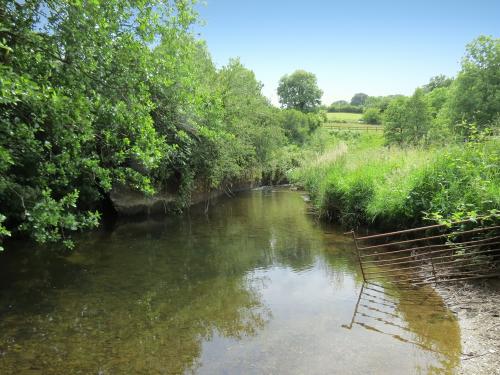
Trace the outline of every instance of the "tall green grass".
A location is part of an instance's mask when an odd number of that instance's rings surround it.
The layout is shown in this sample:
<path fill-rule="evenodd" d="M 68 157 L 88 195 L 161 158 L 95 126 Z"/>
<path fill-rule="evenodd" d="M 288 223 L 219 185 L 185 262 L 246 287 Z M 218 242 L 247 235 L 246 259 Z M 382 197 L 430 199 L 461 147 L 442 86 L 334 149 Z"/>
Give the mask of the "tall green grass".
<path fill-rule="evenodd" d="M 339 140 L 321 154 L 312 155 L 289 174 L 289 179 L 309 191 L 314 205 L 322 217 L 338 221 L 348 226 L 355 226 L 361 224 L 374 224 L 380 227 L 395 228 L 419 224 L 427 218 L 451 218 L 469 214 L 483 214 L 500 207 L 500 141 L 492 140 L 482 143 L 455 145 L 443 148 L 416 148 L 404 149 L 383 147 L 382 135 L 374 134 L 361 134 L 357 139 Z"/>

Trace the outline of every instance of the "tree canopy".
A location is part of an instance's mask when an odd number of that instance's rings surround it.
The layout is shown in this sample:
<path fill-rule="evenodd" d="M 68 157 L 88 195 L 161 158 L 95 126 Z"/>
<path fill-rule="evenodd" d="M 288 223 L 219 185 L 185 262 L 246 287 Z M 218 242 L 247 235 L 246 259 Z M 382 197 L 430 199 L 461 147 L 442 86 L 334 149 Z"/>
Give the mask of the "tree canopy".
<path fill-rule="evenodd" d="M 487 36 L 481 36 L 466 46 L 466 54 L 462 60 L 461 69 L 452 88 L 449 106 L 450 114 L 450 122 L 456 125 L 464 123 L 475 123 L 480 129 L 492 125 L 497 127 L 500 126 L 500 38 L 494 38 Z"/>
<path fill-rule="evenodd" d="M 276 153 L 286 166 L 289 160 L 281 151 L 290 143 L 302 141 L 316 123 L 303 118 L 299 127 L 293 116 L 282 116 L 261 93 L 262 86 L 253 73 L 235 59 L 219 70 L 215 67 L 203 42 L 195 39 L 190 30 L 197 17 L 191 1 L 168 0 L 67 2 L 63 0 L 19 2 L 4 0 L 0 9 L 0 238 L 13 234 L 28 235 L 40 243 L 60 241 L 71 247 L 70 233 L 75 230 L 97 226 L 101 209 L 116 187 L 124 186 L 147 196 L 167 192 L 177 196 L 173 209 L 181 209 L 189 203 L 192 192 L 229 188 L 233 183 L 258 181 L 267 176 L 276 176 L 275 169 L 281 172 L 286 168 L 276 164 Z"/>
<path fill-rule="evenodd" d="M 368 97 L 368 95 L 363 93 L 356 93 L 352 98 L 350 102 L 351 105 L 355 105 L 360 106 L 364 105 Z"/>
<path fill-rule="evenodd" d="M 441 74 L 433 77 L 429 80 L 429 83 L 423 86 L 424 91 L 426 92 L 430 92 L 438 88 L 442 88 L 449 87 L 453 82 L 453 78 L 448 77 L 445 75 Z"/>
<path fill-rule="evenodd" d="M 321 97 L 323 93 L 319 88 L 317 84 L 317 79 L 314 74 L 303 70 L 298 70 L 291 74 L 283 76 L 280 80 L 277 91 L 282 107 L 289 109 L 295 109 L 304 112 L 310 112 L 315 110 L 321 103 Z"/>

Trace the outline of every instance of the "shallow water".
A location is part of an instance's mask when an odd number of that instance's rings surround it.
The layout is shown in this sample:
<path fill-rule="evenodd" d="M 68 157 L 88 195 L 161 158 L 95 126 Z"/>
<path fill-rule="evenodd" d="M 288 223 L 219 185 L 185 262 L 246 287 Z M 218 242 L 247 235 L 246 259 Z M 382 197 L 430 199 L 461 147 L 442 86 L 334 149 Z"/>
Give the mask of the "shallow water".
<path fill-rule="evenodd" d="M 82 235 L 76 250 L 69 256 L 20 244 L 17 251 L 0 255 L 0 374 L 401 374 L 452 374 L 460 359 L 460 333 L 457 321 L 430 288 L 416 292 L 362 284 L 351 242 L 339 229 L 319 224 L 309 215 L 303 197 L 298 192 L 259 190 L 241 194 L 232 199 L 221 199 L 205 216 L 202 208 L 194 208 L 185 217 L 118 225 L 112 230 Z"/>

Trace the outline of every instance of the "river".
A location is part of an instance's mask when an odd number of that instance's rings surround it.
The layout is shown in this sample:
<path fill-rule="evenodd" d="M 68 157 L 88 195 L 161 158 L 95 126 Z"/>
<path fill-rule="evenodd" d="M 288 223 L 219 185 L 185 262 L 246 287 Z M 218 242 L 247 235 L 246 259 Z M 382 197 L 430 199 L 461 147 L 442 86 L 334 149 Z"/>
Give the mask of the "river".
<path fill-rule="evenodd" d="M 19 243 L 15 250 L 0 255 L 0 374 L 372 374 L 452 374 L 460 361 L 460 331 L 457 321 L 431 288 L 418 291 L 393 289 L 385 285 L 363 285 L 354 254 L 352 240 L 335 227 L 319 223 L 310 215 L 302 193 L 283 189 L 243 192 L 232 199 L 222 198 L 204 214 L 204 207 L 194 207 L 184 216 L 117 224 L 114 228 L 79 235 L 77 248 L 68 254 L 51 248 L 40 248 L 28 243 Z"/>

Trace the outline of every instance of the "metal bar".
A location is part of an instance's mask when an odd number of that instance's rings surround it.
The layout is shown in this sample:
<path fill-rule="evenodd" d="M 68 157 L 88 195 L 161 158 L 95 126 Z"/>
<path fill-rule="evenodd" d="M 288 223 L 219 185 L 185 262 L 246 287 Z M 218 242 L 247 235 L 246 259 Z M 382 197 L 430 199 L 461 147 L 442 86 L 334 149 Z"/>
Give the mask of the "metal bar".
<path fill-rule="evenodd" d="M 432 225 L 421 227 L 409 229 L 398 231 L 378 234 L 360 237 L 357 237 L 358 240 L 361 241 L 368 239 L 371 239 L 384 237 L 397 235 L 401 234 L 414 232 L 443 227 L 448 227 L 448 224 L 434 224 L 436 225 Z M 467 222 L 474 222 L 470 219 L 459 221 L 458 221 L 450 223 L 450 226 Z M 481 220 L 486 218 L 484 217 L 480 217 L 482 218 L 478 218 L 478 220 Z"/>
<path fill-rule="evenodd" d="M 394 254 L 401 253 L 407 251 L 414 251 L 426 249 L 431 248 L 442 247 L 446 248 L 438 251 L 429 252 L 425 254 L 431 254 L 440 252 L 444 251 L 455 250 L 459 250 L 467 248 L 476 247 L 476 245 L 470 246 L 460 246 L 466 244 L 474 244 L 483 243 L 485 244 L 480 246 L 496 244 L 500 243 L 500 242 L 488 243 L 488 241 L 500 239 L 500 236 L 497 236 L 486 239 L 470 241 L 459 243 L 452 243 L 435 245 L 431 245 L 400 250 L 391 251 L 380 253 L 367 254 L 360 256 L 363 258 L 383 255 L 390 254 Z M 388 260 L 373 260 L 372 263 L 386 262 Z M 402 259 L 413 256 L 406 256 L 399 258 L 393 258 L 389 260 L 395 260 Z M 424 254 L 417 254 L 420 255 L 426 255 Z M 458 247 L 452 247 L 456 245 Z"/>
<path fill-rule="evenodd" d="M 371 288 L 367 286 L 365 289 L 373 291 L 379 293 L 383 293 L 386 295 L 396 298 L 400 301 L 409 300 L 413 301 L 416 299 L 413 297 L 423 298 L 421 299 L 429 300 L 430 298 L 431 297 L 437 301 L 441 301 L 442 302 L 441 298 L 437 296 L 433 290 L 430 291 L 425 294 L 421 295 L 421 291 L 416 293 L 418 294 L 412 297 L 407 295 L 396 294 L 392 294 L 386 290 L 382 291 L 375 289 Z M 369 285 L 374 285 L 371 283 L 366 283 Z"/>
<path fill-rule="evenodd" d="M 461 262 L 467 261 L 471 261 L 475 260 L 473 257 L 478 254 L 474 253 L 469 253 L 471 254 L 466 254 L 471 256 L 473 256 L 472 257 L 455 260 L 443 262 L 439 262 L 435 263 L 437 267 L 439 267 L 444 264 L 455 264 Z M 491 252 L 499 252 L 499 254 L 497 254 L 489 256 L 491 258 L 496 258 L 500 256 L 500 249 L 493 249 L 495 250 L 491 250 Z M 486 253 L 486 251 L 485 251 L 481 253 Z M 485 254 L 480 254 L 483 255 Z"/>
<path fill-rule="evenodd" d="M 500 251 L 500 249 L 488 249 L 490 250 L 477 251 L 465 254 L 457 254 L 445 255 L 438 257 L 433 257 L 434 260 L 439 259 L 443 259 L 463 257 L 472 257 L 478 255 L 482 255 L 486 254 L 493 253 Z M 368 270 L 365 270 L 365 274 L 367 275 L 375 273 L 385 273 L 393 270 L 371 271 L 370 268 L 379 267 L 383 267 L 390 266 L 396 264 L 408 264 L 414 262 L 424 262 L 426 259 L 414 259 L 416 260 L 411 260 L 404 262 L 398 262 L 386 264 L 382 264 L 377 266 L 372 266 L 368 265 Z M 414 269 L 423 267 L 420 264 L 419 266 L 405 267 L 399 268 L 395 268 L 395 270 Z M 442 264 L 445 262 L 439 262 L 441 263 L 436 263 L 436 265 Z M 419 254 L 423 256 L 428 254 Z"/>
<path fill-rule="evenodd" d="M 384 318 L 374 316 L 366 313 L 364 312 L 358 312 L 358 316 L 359 315 L 366 318 L 375 320 L 380 322 L 386 325 L 388 325 L 396 327 L 404 331 L 406 331 L 412 333 L 412 332 L 409 328 L 383 319 Z"/>
<path fill-rule="evenodd" d="M 358 257 L 358 260 L 364 282 L 366 282 L 366 278 L 361 259 L 361 254 L 360 256 L 359 248 L 357 243 L 356 236 L 354 231 L 352 231 L 352 235 L 355 245 Z"/>
<path fill-rule="evenodd" d="M 436 353 L 440 353 L 441 352 L 435 350 L 415 341 L 413 341 L 409 340 L 397 335 L 385 332 L 379 329 L 362 322 L 355 322 L 353 323 L 359 325 L 368 330 L 377 332 L 378 333 L 389 336 L 402 342 L 409 343 L 417 346 L 425 350 Z"/>
<path fill-rule="evenodd" d="M 396 302 L 383 298 L 379 296 L 373 295 L 366 292 L 364 292 L 364 295 L 367 296 L 378 299 L 383 301 L 388 302 L 394 305 L 395 306 L 399 305 Z"/>
<path fill-rule="evenodd" d="M 375 271 L 368 271 L 367 270 L 366 275 L 377 274 L 383 274 L 398 271 L 405 270 L 416 269 L 424 267 L 426 265 L 417 265 L 419 266 L 406 267 L 391 269 L 387 270 Z M 421 261 L 422 263 L 422 260 Z"/>
<path fill-rule="evenodd" d="M 441 271 L 450 270 L 452 270 L 456 268 L 457 267 L 461 268 L 469 266 L 470 267 L 490 266 L 494 265 L 490 262 L 488 261 L 486 262 L 474 263 L 458 265 L 459 266 L 452 265 L 448 265 L 440 268 Z"/>
<path fill-rule="evenodd" d="M 351 329 L 355 319 L 358 309 L 365 285 L 365 283 L 363 283 L 359 294 L 358 297 L 357 302 L 355 306 L 354 315 L 353 313 L 352 319 L 349 325 L 350 326 L 344 325 L 342 325 L 344 328 Z"/>
<path fill-rule="evenodd" d="M 393 317 L 396 318 L 401 319 L 401 317 L 399 315 L 388 312 L 378 309 L 375 308 L 364 304 L 360 304 L 360 307 L 363 307 L 370 310 L 374 311 L 378 313 L 382 313 Z"/>
<path fill-rule="evenodd" d="M 387 284 L 383 286 L 375 282 L 368 280 L 366 283 L 366 284 L 379 287 L 384 288 L 384 291 L 389 290 L 394 290 L 395 288 L 394 284 L 390 283 L 387 283 Z M 414 285 L 409 285 L 407 286 L 398 286 L 397 289 L 399 291 L 404 290 L 402 291 L 407 291 L 418 292 L 419 289 L 413 286 Z"/>
<path fill-rule="evenodd" d="M 374 271 L 366 272 L 366 277 L 370 277 L 373 275 L 377 275 L 384 274 L 387 276 L 394 276 L 401 275 L 399 271 L 407 270 L 422 269 L 429 264 L 424 264 L 426 265 L 422 265 L 411 267 L 407 267 L 396 269 L 378 271 Z M 466 262 L 473 262 L 475 258 L 463 258 L 465 259 L 460 259 L 446 262 L 434 263 L 434 266 L 439 269 L 444 269 L 448 267 L 440 267 L 444 264 L 452 264 L 457 266 L 462 267 L 466 266 L 468 264 L 457 265 L 457 263 Z M 496 255 L 493 255 L 492 258 L 496 258 L 500 256 L 500 254 Z M 472 263 L 468 265 L 475 265 L 479 263 Z M 403 272 L 404 275 L 408 273 Z M 494 250 L 498 252 L 498 249 Z M 491 262 L 487 263 L 491 265 Z"/>
<path fill-rule="evenodd" d="M 399 279 L 396 281 L 401 282 L 410 282 L 415 281 L 418 279 L 422 279 L 425 277 L 421 276 L 417 277 L 418 276 L 411 278 L 413 277 L 404 277 L 406 278 L 400 277 L 398 277 L 403 275 L 389 275 L 392 277 L 396 277 Z M 369 278 L 372 280 L 388 280 L 388 276 L 386 275 L 382 276 L 373 276 Z M 391 282 L 393 281 L 389 281 L 387 282 Z"/>
<path fill-rule="evenodd" d="M 403 241 L 393 242 L 386 244 L 382 244 L 364 247 L 359 247 L 359 250 L 364 250 L 397 245 L 416 242 L 420 241 L 440 238 L 444 237 L 455 236 L 460 236 L 464 234 L 475 233 L 493 229 L 498 229 L 500 226 L 494 226 L 490 227 L 478 228 L 470 230 L 458 232 L 446 233 L 442 234 L 423 238 L 419 238 L 408 240 Z"/>
<path fill-rule="evenodd" d="M 441 278 L 450 278 L 458 276 L 467 275 L 476 275 L 482 272 L 484 272 L 484 270 L 473 270 L 471 271 L 465 271 L 456 273 L 444 274 L 440 275 Z M 433 277 L 427 279 L 429 282 L 430 280 L 434 281 L 434 279 Z M 487 274 L 488 274 L 487 270 L 486 273 Z"/>
<path fill-rule="evenodd" d="M 396 287 L 399 292 L 401 290 L 406 291 L 417 292 L 421 289 L 411 284 L 401 285 L 395 287 L 393 283 L 389 283 L 383 286 L 372 281 L 369 280 L 365 283 L 367 284 L 384 288 L 384 290 L 394 290 Z"/>
<path fill-rule="evenodd" d="M 450 279 L 434 281 L 426 282 L 421 282 L 413 284 L 413 285 L 418 286 L 426 285 L 434 283 L 438 283 L 451 282 L 467 280 L 475 279 L 486 278 L 500 277 L 500 272 L 495 274 L 481 275 L 477 276 L 461 278 L 457 279 Z"/>
<path fill-rule="evenodd" d="M 382 302 L 377 302 L 379 301 L 372 300 L 365 298 L 362 297 L 361 300 L 370 302 L 376 304 L 381 305 L 391 308 L 395 309 L 394 308 L 394 306 L 386 304 Z"/>
<path fill-rule="evenodd" d="M 403 276 L 405 277 L 415 275 L 415 277 L 419 277 L 419 274 L 416 272 L 403 272 L 405 271 L 398 273 L 393 273 L 385 274 L 381 275 L 377 273 L 373 273 L 369 275 L 367 275 L 367 277 L 372 279 L 375 277 L 383 277 L 387 278 L 394 277 L 399 277 Z"/>

